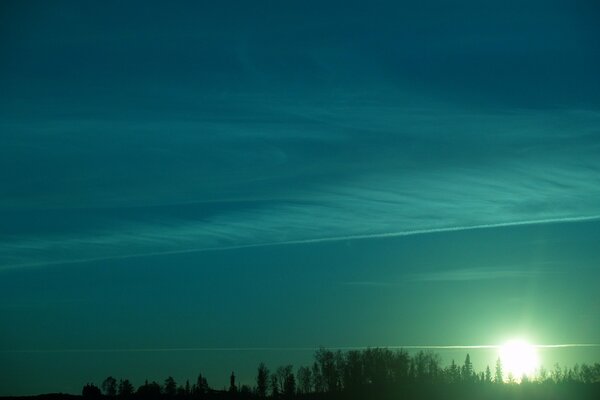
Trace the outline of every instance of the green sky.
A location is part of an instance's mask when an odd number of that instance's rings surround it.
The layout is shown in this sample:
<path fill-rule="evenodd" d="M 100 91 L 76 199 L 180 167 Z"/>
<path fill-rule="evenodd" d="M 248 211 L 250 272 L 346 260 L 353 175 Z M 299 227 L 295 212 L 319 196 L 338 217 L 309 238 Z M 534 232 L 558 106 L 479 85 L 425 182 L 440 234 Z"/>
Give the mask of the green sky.
<path fill-rule="evenodd" d="M 257 363 L 305 365 L 318 346 L 337 348 L 372 346 L 454 346 L 495 345 L 521 335 L 536 344 L 600 344 L 597 285 L 600 278 L 600 93 L 597 8 L 593 1 L 323 2 L 154 2 L 4 1 L 0 9 L 0 395 L 79 391 L 86 381 L 100 383 L 108 375 L 131 378 L 135 385 L 173 375 L 180 382 L 202 372 L 216 389 L 226 385 L 232 369 L 243 383 L 252 383 Z M 539 350 L 544 365 L 599 361 L 599 346 Z M 495 362 L 495 349 L 438 349 L 445 362 L 471 355 L 477 370 Z"/>

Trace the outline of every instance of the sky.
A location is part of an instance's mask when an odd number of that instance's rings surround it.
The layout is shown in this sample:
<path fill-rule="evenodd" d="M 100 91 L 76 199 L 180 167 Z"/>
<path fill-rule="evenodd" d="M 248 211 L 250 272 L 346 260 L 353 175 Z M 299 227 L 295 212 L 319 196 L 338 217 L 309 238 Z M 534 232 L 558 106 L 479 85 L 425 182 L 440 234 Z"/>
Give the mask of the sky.
<path fill-rule="evenodd" d="M 593 1 L 301 1 L 138 2 L 2 1 L 0 10 L 0 395 L 79 392 L 85 382 L 100 382 L 109 375 L 131 379 L 135 385 L 173 375 L 180 382 L 202 372 L 213 387 L 225 387 L 232 369 L 243 383 L 252 383 L 257 363 L 307 365 L 316 347 L 495 345 L 518 336 L 543 345 L 600 343 L 600 268 L 600 25 L 600 7 Z M 599 361 L 599 346 L 539 349 L 544 365 Z M 477 369 L 495 363 L 496 349 L 437 349 L 445 360 L 462 360 L 469 351 Z"/>

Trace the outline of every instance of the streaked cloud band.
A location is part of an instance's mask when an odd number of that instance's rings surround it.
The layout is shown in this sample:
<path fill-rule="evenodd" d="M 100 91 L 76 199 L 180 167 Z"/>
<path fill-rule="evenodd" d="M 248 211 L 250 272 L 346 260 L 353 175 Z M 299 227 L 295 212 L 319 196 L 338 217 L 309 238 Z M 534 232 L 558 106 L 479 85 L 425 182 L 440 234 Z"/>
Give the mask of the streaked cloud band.
<path fill-rule="evenodd" d="M 463 231 L 510 227 L 517 226 L 562 223 L 569 223 L 599 220 L 600 215 L 589 216 L 520 221 L 503 223 L 428 229 L 361 235 L 355 235 L 307 239 L 237 245 L 217 247 L 195 248 L 169 251 L 123 254 L 111 256 L 65 260 L 60 260 L 53 262 L 44 262 L 3 266 L 0 270 L 21 267 L 36 267 L 63 264 L 72 264 L 121 259 L 143 257 L 162 256 L 182 254 L 255 248 L 261 247 L 312 244 L 343 241 L 362 240 L 386 238 Z M 492 278 L 485 272 L 475 272 L 459 277 L 454 270 L 451 275 L 438 275 L 433 276 L 423 275 L 413 276 L 413 280 L 427 281 L 446 280 L 466 280 L 489 279 L 496 277 L 522 276 L 526 272 L 518 271 L 498 271 Z M 373 285 L 377 282 L 368 282 Z"/>
<path fill-rule="evenodd" d="M 274 246 L 311 244 L 560 223 L 575 223 L 600 219 L 599 145 L 594 134 L 600 114 L 593 112 L 554 112 L 550 114 L 518 112 L 496 115 L 435 108 L 406 110 L 401 107 L 367 107 L 315 109 L 262 104 L 279 124 L 222 123 L 218 126 L 197 124 L 179 126 L 178 141 L 166 143 L 160 130 L 169 124 L 132 129 L 133 121 L 120 127 L 134 144 L 145 139 L 140 130 L 149 136 L 148 144 L 138 156 L 148 168 L 137 166 L 130 171 L 132 182 L 119 180 L 125 166 L 132 168 L 122 153 L 106 176 L 92 168 L 79 174 L 60 170 L 42 182 L 32 178 L 39 195 L 16 199 L 17 185 L 1 201 L 0 216 L 11 221 L 0 229 L 0 269 L 82 263 L 97 261 Z M 7 150 L 22 151 L 24 137 L 34 144 L 39 127 L 8 139 Z M 50 159 L 65 157 L 99 157 L 86 148 L 80 155 L 77 141 L 72 148 L 56 149 Z M 97 148 L 107 141 L 95 131 L 88 138 Z M 208 176 L 199 157 L 215 161 L 206 168 L 215 175 Z M 64 137 L 68 144 L 76 139 L 73 125 Z M 42 157 L 42 147 L 26 157 Z M 212 132 L 209 136 L 196 134 L 195 129 Z M 191 149 L 214 149 L 197 155 Z M 93 199 L 83 198 L 79 191 L 92 194 Z M 104 153 L 118 152 L 111 144 Z M 64 192 L 46 184 L 54 181 Z M 56 201 L 67 206 L 55 209 Z M 440 128 L 448 134 L 442 138 Z"/>

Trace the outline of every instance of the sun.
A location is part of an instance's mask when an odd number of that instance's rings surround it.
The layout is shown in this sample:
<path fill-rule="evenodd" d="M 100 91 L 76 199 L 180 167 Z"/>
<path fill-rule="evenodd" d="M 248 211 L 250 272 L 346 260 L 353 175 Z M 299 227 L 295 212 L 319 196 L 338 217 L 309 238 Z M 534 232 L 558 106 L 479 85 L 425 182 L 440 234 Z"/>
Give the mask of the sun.
<path fill-rule="evenodd" d="M 500 347 L 499 354 L 503 368 L 504 378 L 507 379 L 510 374 L 515 381 L 520 382 L 523 376 L 525 375 L 530 378 L 534 375 L 539 366 L 539 361 L 536 349 L 536 347 L 522 340 L 511 340 Z"/>

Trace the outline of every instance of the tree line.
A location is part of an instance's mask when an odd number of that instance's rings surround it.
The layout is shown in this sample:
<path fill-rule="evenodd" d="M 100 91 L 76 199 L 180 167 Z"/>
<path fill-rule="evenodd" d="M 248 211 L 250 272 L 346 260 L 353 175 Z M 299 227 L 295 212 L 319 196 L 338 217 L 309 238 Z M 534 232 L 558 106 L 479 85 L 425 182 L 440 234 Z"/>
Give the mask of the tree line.
<path fill-rule="evenodd" d="M 238 384 L 232 371 L 228 389 L 216 390 L 210 387 L 205 377 L 201 373 L 194 382 L 187 381 L 178 385 L 173 377 L 168 377 L 162 384 L 147 381 L 136 389 L 129 380 L 108 377 L 98 386 L 89 382 L 83 388 L 82 395 L 89 399 L 105 397 L 117 400 L 150 399 L 190 400 L 221 399 L 275 399 L 279 400 L 296 399 L 347 399 L 380 398 L 391 399 L 414 398 L 479 398 L 517 398 L 540 399 L 554 397 L 561 392 L 567 399 L 600 398 L 600 363 L 576 365 L 571 368 L 564 368 L 557 365 L 550 371 L 541 368 L 535 376 L 514 377 L 503 373 L 502 361 L 498 359 L 493 367 L 488 366 L 482 371 L 475 371 L 469 353 L 459 365 L 453 360 L 448 366 L 442 366 L 440 355 L 434 353 L 421 351 L 412 355 L 405 351 L 375 348 L 342 352 L 321 348 L 315 352 L 312 364 L 295 369 L 292 365 L 280 366 L 271 370 L 263 363 L 258 364 L 254 385 Z"/>

